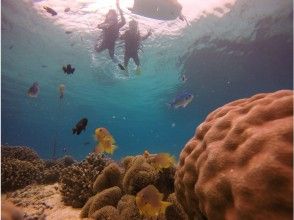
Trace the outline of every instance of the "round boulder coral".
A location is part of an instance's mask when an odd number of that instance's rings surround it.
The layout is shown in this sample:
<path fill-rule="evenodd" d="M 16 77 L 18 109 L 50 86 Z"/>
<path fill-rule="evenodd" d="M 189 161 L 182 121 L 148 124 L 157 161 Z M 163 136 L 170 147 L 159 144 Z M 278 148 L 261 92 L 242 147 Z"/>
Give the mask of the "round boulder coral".
<path fill-rule="evenodd" d="M 143 217 L 140 213 L 135 201 L 135 196 L 131 195 L 124 195 L 120 200 L 118 203 L 117 208 L 119 212 L 122 219 L 131 220 L 143 220 Z"/>
<path fill-rule="evenodd" d="M 134 195 L 142 189 L 150 184 L 154 184 L 154 183 L 158 178 L 158 174 L 154 167 L 153 167 L 148 163 L 147 163 L 145 158 L 142 156 L 137 156 L 132 159 L 133 160 L 128 162 L 128 166 L 129 168 L 126 172 L 123 179 L 123 189 L 125 193 Z"/>
<path fill-rule="evenodd" d="M 111 206 L 105 206 L 97 211 L 90 217 L 96 220 L 124 220 L 120 218 L 118 210 L 115 207 Z"/>
<path fill-rule="evenodd" d="M 247 99 L 242 99 L 229 103 L 209 114 L 205 121 L 196 129 L 196 134 L 186 145 L 180 155 L 180 161 L 176 172 L 175 187 L 177 199 L 191 218 L 204 216 L 208 219 L 216 220 L 221 219 L 292 219 L 293 211 L 293 144 L 293 92 L 283 90 L 274 93 L 264 94 L 259 94 Z"/>
<path fill-rule="evenodd" d="M 119 166 L 115 163 L 111 163 L 106 167 L 104 168 L 102 172 L 96 179 L 93 185 L 93 190 L 95 193 L 100 192 L 105 189 L 115 186 L 121 186 L 121 174 Z"/>
<path fill-rule="evenodd" d="M 119 187 L 115 186 L 104 190 L 103 191 L 96 194 L 92 200 L 89 210 L 88 217 L 90 217 L 98 210 L 105 206 L 116 206 L 122 195 L 121 189 Z"/>

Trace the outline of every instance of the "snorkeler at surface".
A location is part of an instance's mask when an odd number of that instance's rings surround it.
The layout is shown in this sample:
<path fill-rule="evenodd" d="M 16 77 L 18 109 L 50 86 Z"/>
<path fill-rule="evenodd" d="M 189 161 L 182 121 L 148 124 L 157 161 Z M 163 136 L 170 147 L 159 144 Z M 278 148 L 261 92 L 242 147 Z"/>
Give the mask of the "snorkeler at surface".
<path fill-rule="evenodd" d="M 122 11 L 119 6 L 119 0 L 117 0 L 116 2 L 117 10 L 118 8 L 120 15 L 121 19 L 120 23 L 118 20 L 118 16 L 115 10 L 114 9 L 110 9 L 107 14 L 104 22 L 98 25 L 98 28 L 103 30 L 102 37 L 103 37 L 102 42 L 100 45 L 96 45 L 94 49 L 98 52 L 101 52 L 107 49 L 111 58 L 115 63 L 117 61 L 116 60 L 114 56 L 115 44 L 116 41 L 119 35 L 119 32 L 120 28 L 124 26 L 126 22 L 124 17 Z"/>
<path fill-rule="evenodd" d="M 139 51 L 141 41 L 142 41 L 148 38 L 151 34 L 151 30 L 149 30 L 147 34 L 145 36 L 141 36 L 138 27 L 138 22 L 132 19 L 129 23 L 129 29 L 119 38 L 123 40 L 124 40 L 125 44 L 124 59 L 124 67 L 127 72 L 129 70 L 127 69 L 129 60 L 131 58 L 133 59 L 137 67 L 136 72 L 138 75 L 140 72 L 140 62 L 138 54 L 138 49 Z"/>

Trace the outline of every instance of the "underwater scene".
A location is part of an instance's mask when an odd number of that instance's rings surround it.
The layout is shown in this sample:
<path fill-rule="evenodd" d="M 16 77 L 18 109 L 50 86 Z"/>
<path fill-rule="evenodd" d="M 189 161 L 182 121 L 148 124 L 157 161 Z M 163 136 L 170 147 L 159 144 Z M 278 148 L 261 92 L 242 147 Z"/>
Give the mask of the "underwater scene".
<path fill-rule="evenodd" d="M 293 2 L 289 0 L 65 0 L 1 0 L 1 220 L 85 219 L 114 220 L 216 220 L 293 219 Z"/>

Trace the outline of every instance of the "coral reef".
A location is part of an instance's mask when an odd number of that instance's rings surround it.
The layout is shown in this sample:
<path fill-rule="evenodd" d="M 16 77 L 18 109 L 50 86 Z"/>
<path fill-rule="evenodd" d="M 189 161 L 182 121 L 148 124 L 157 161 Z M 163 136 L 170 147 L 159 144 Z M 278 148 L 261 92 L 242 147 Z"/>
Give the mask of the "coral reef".
<path fill-rule="evenodd" d="M 51 184 L 49 183 L 54 183 L 59 181 L 60 175 L 62 173 L 63 169 L 71 165 L 76 162 L 71 156 L 63 156 L 65 157 L 55 160 L 49 160 L 45 161 L 45 168 L 43 174 L 42 183 Z"/>
<path fill-rule="evenodd" d="M 116 206 L 122 195 L 121 189 L 119 187 L 115 186 L 104 190 L 103 191 L 96 194 L 92 200 L 91 204 L 89 209 L 88 216 L 91 217 L 93 213 L 102 208 L 109 205 L 117 207 Z"/>
<path fill-rule="evenodd" d="M 111 206 L 104 206 L 104 207 L 98 210 L 93 214 L 91 218 L 95 219 L 96 220 L 124 220 L 120 218 L 118 210 L 115 207 Z"/>
<path fill-rule="evenodd" d="M 126 194 L 130 194 L 134 195 L 138 192 L 143 188 L 150 184 L 154 184 L 154 183 L 158 177 L 158 173 L 150 164 L 146 162 L 146 159 L 142 156 L 137 156 L 133 158 L 132 159 L 132 160 L 128 162 L 128 167 L 130 168 L 126 170 L 123 180 L 123 189 Z"/>
<path fill-rule="evenodd" d="M 31 162 L 40 159 L 37 153 L 31 148 L 23 146 L 1 146 L 1 158 L 12 159 L 17 159 L 23 161 L 27 161 Z"/>
<path fill-rule="evenodd" d="M 175 189 L 177 198 L 191 219 L 195 218 L 220 219 L 292 219 L 293 211 L 293 123 L 293 91 L 282 90 L 274 93 L 256 95 L 250 98 L 235 101 L 221 107 L 209 114 L 204 122 L 197 127 L 195 135 L 185 146 L 180 155 L 180 159 L 175 179 Z"/>
<path fill-rule="evenodd" d="M 115 186 L 117 186 L 121 187 L 121 174 L 119 166 L 115 163 L 111 163 L 106 167 L 104 168 L 102 172 L 96 179 L 94 183 L 93 188 L 94 193 L 100 192 L 105 189 Z"/>
<path fill-rule="evenodd" d="M 32 148 L 26 147 L 13 147 L 1 146 L 1 188 L 2 192 L 12 191 L 26 186 L 33 183 L 41 181 L 43 177 L 42 172 L 44 168 L 44 163 L 39 158 L 36 152 L 31 149 Z"/>
<path fill-rule="evenodd" d="M 101 154 L 91 153 L 86 159 L 79 163 L 73 164 L 67 168 L 63 169 L 62 173 L 60 177 L 61 188 L 60 190 L 63 196 L 63 200 L 66 205 L 70 205 L 77 208 L 83 207 L 83 206 L 87 201 L 90 197 L 94 195 L 93 188 L 93 184 L 97 177 L 107 164 L 107 162 Z"/>
<path fill-rule="evenodd" d="M 140 215 L 139 210 L 137 207 L 135 200 L 135 196 L 131 195 L 124 195 L 120 200 L 118 203 L 117 208 L 120 214 L 121 219 L 132 220 L 143 220 L 143 216 Z"/>
<path fill-rule="evenodd" d="M 176 198 L 175 193 L 173 193 L 168 196 L 167 201 L 172 203 L 172 205 L 167 207 L 165 213 L 165 219 L 168 220 L 187 220 L 189 219 L 183 208 L 179 202 L 178 202 Z"/>

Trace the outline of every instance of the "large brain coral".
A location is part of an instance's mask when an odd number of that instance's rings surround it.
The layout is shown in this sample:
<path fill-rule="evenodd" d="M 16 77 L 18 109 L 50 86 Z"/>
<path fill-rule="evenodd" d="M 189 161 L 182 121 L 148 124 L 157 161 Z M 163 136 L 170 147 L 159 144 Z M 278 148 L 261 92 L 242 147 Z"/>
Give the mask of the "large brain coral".
<path fill-rule="evenodd" d="M 284 90 L 273 93 L 265 94 L 259 94 L 247 99 L 242 99 L 229 103 L 209 114 L 205 121 L 197 128 L 195 136 L 189 141 L 181 152 L 179 165 L 176 174 L 175 187 L 177 198 L 191 218 L 197 216 L 199 220 L 204 216 L 209 219 L 217 220 L 222 219 L 292 219 L 293 205 L 293 173 L 293 123 L 293 92 Z"/>

